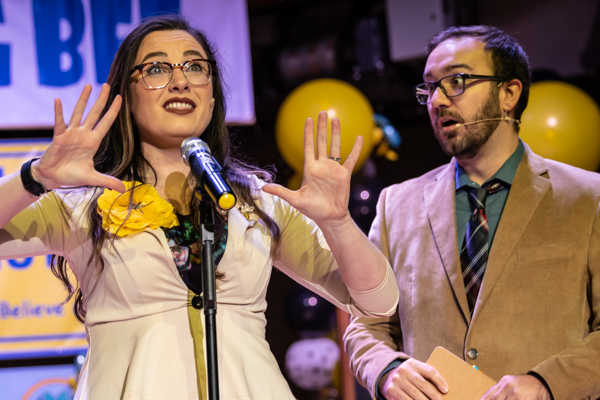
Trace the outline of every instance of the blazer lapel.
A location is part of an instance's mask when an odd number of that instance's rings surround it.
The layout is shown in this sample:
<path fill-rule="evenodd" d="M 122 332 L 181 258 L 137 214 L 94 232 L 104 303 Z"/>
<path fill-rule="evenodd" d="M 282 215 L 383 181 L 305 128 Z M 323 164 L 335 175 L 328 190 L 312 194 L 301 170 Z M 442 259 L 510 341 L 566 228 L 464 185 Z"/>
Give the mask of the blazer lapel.
<path fill-rule="evenodd" d="M 455 199 L 456 187 L 455 178 L 456 160 L 452 159 L 448 167 L 441 171 L 434 181 L 423 188 L 425 207 L 440 256 L 458 304 L 467 323 L 470 321 L 470 314 L 461 270 L 457 239 Z"/>
<path fill-rule="evenodd" d="M 546 173 L 548 169 L 543 159 L 532 152 L 529 147 L 525 144 L 525 152 L 518 168 L 505 205 L 490 252 L 482 285 L 474 312 L 476 316 L 478 309 L 482 307 L 492 291 L 498 279 L 506 265 L 508 259 L 513 252 L 528 223 L 551 186 L 550 180 L 542 175 Z"/>

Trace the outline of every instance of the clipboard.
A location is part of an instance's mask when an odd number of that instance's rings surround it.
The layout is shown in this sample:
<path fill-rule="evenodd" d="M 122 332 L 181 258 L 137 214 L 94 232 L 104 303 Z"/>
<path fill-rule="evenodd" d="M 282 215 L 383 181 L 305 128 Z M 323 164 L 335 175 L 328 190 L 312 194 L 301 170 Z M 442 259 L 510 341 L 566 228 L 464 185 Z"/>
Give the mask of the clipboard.
<path fill-rule="evenodd" d="M 436 347 L 430 356 L 426 363 L 434 367 L 442 376 L 447 382 L 449 389 L 448 393 L 441 396 L 445 399 L 452 400 L 480 400 L 489 388 L 498 383 L 470 365 L 449 351 L 442 347 Z"/>

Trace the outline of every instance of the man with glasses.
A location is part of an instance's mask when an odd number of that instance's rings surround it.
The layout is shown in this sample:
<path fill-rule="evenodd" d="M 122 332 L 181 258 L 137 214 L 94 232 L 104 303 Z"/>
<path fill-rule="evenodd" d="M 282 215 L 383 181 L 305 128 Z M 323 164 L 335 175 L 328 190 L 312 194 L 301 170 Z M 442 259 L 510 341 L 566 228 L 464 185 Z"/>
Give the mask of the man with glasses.
<path fill-rule="evenodd" d="M 358 380 L 378 399 L 441 399 L 443 393 L 454 390 L 435 369 L 424 363 L 436 346 L 442 346 L 499 382 L 482 399 L 541 400 L 600 399 L 600 227 L 599 217 L 600 175 L 536 156 L 518 137 L 519 121 L 528 101 L 530 77 L 527 55 L 515 40 L 498 29 L 484 26 L 450 28 L 430 40 L 424 82 L 414 88 L 417 100 L 427 107 L 434 134 L 445 152 L 453 157 L 450 163 L 420 177 L 383 190 L 369 237 L 391 261 L 401 293 L 397 315 L 387 319 L 355 318 L 346 332 L 345 344 Z"/>

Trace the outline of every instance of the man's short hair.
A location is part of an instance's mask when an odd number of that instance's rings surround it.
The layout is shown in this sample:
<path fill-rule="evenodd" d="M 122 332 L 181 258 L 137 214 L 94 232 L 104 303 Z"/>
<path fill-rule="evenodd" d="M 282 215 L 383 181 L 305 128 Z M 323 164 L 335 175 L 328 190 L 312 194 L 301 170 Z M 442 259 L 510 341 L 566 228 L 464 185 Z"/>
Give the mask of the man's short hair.
<path fill-rule="evenodd" d="M 516 40 L 499 29 L 491 26 L 481 25 L 477 26 L 453 27 L 439 33 L 430 40 L 427 47 L 427 53 L 429 54 L 444 41 L 451 39 L 470 37 L 485 43 L 484 51 L 491 53 L 491 56 L 495 75 L 500 77 L 507 82 L 513 79 L 518 79 L 523 84 L 522 92 L 515 108 L 515 113 L 514 118 L 520 119 L 523 112 L 527 106 L 531 81 L 531 76 L 528 59 L 527 55 Z"/>

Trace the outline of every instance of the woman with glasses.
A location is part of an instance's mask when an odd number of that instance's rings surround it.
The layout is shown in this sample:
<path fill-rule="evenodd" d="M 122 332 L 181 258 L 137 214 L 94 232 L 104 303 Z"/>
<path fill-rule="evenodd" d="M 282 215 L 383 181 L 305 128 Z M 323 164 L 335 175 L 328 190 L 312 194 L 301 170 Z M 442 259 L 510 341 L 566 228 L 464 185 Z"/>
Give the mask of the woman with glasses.
<path fill-rule="evenodd" d="M 297 193 L 270 183 L 270 173 L 242 161 L 232 151 L 225 120 L 223 85 L 214 49 L 203 35 L 177 16 L 162 16 L 143 21 L 124 40 L 115 57 L 107 82 L 88 113 L 84 113 L 91 89 L 87 85 L 67 124 L 59 99 L 55 104 L 56 121 L 53 141 L 41 159 L 30 160 L 19 173 L 0 178 L 0 192 L 4 200 L 0 216 L 0 258 L 15 258 L 50 253 L 58 255 L 52 268 L 75 298 L 75 312 L 88 331 L 89 349 L 77 388 L 76 399 L 197 399 L 206 397 L 206 370 L 204 361 L 200 243 L 197 218 L 200 201 L 193 195 L 198 183 L 181 157 L 180 146 L 189 137 L 205 140 L 238 200 L 228 212 L 215 206 L 215 261 L 217 277 L 217 331 L 220 399 L 290 399 L 294 398 L 265 340 L 265 298 L 272 265 L 353 315 L 384 316 L 394 313 L 399 295 L 389 264 L 354 224 L 347 210 L 350 175 L 361 148 L 359 140 L 345 164 L 340 163 L 340 122 L 332 121 L 332 143 L 328 153 L 326 136 L 327 114 L 320 113 L 315 157 L 312 119 L 305 126 L 306 157 L 303 187 Z M 77 283 L 68 279 L 72 270 Z"/>

